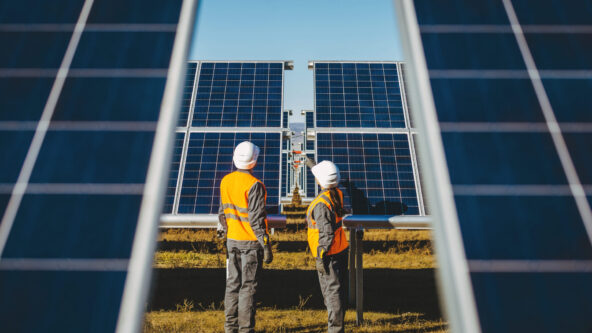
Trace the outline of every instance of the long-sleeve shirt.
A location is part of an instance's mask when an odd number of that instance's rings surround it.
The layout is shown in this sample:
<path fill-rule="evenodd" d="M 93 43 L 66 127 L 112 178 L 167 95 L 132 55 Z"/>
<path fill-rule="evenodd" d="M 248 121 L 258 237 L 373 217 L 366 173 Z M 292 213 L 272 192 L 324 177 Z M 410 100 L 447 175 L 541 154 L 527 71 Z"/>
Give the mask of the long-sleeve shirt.
<path fill-rule="evenodd" d="M 319 249 L 322 248 L 327 252 L 332 244 L 335 235 L 336 225 L 336 217 L 334 212 L 328 207 L 325 204 L 319 203 L 313 209 L 311 213 L 312 217 L 316 223 L 319 231 L 319 238 L 318 243 Z"/>

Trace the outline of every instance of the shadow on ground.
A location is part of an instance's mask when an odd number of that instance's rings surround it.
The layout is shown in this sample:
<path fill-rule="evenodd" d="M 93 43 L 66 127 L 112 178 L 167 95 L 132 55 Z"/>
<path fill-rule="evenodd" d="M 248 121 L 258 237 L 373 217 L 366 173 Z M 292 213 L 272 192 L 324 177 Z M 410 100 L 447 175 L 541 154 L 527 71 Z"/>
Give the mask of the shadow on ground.
<path fill-rule="evenodd" d="M 364 271 L 364 310 L 395 313 L 415 312 L 424 314 L 426 318 L 433 319 L 441 318 L 433 269 L 402 270 L 396 269 L 369 269 Z M 225 269 L 155 269 L 155 277 L 151 299 L 148 305 L 148 311 L 163 310 L 175 310 L 177 304 L 182 304 L 185 300 L 192 301 L 197 307 L 201 306 L 205 308 L 213 304 L 220 305 L 223 299 L 225 284 Z M 286 309 L 300 307 L 311 309 L 325 309 L 320 292 L 316 271 L 298 270 L 263 270 L 259 286 L 258 306 Z"/>

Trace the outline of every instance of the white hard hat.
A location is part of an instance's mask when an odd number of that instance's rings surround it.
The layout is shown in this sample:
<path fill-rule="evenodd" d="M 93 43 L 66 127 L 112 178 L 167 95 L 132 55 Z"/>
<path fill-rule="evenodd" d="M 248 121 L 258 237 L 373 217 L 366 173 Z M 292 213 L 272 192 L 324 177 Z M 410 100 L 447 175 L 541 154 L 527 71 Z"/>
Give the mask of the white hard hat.
<path fill-rule="evenodd" d="M 253 168 L 256 164 L 260 151 L 259 147 L 248 141 L 242 142 L 235 148 L 233 158 L 234 165 L 239 169 L 244 169 L 248 170 Z"/>
<path fill-rule="evenodd" d="M 339 169 L 334 163 L 325 160 L 312 167 L 311 171 L 319 183 L 323 188 L 331 188 L 335 187 L 339 184 L 340 178 L 340 174 Z"/>

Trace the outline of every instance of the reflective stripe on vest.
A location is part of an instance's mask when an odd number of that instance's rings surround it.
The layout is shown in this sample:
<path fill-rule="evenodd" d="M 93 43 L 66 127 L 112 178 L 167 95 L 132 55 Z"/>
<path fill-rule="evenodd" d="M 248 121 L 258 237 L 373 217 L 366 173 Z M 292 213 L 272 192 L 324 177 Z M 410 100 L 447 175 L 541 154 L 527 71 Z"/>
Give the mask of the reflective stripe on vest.
<path fill-rule="evenodd" d="M 308 241 L 313 257 L 317 257 L 318 244 L 319 240 L 319 230 L 315 220 L 312 218 L 312 212 L 317 204 L 321 203 L 325 205 L 333 212 L 336 219 L 334 237 L 332 242 L 327 252 L 327 255 L 337 254 L 346 249 L 349 245 L 344 231 L 342 227 L 342 222 L 343 218 L 338 216 L 335 207 L 336 203 L 332 199 L 329 191 L 324 191 L 315 198 L 311 203 L 307 211 Z M 338 190 L 342 203 L 343 201 L 343 197 L 342 192 Z"/>
<path fill-rule="evenodd" d="M 253 185 L 258 182 L 262 184 L 257 178 L 248 173 L 236 171 L 227 175 L 222 179 L 220 187 L 221 204 L 225 215 L 227 226 L 227 235 L 228 239 L 240 241 L 258 241 L 251 227 L 248 215 L 248 194 Z M 267 220 L 264 221 L 267 229 Z"/>

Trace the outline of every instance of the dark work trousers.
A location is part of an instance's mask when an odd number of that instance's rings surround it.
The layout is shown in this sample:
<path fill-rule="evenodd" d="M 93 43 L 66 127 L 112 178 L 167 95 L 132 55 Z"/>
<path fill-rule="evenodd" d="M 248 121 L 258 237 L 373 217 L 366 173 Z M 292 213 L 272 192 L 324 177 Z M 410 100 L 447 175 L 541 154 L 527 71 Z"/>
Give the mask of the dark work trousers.
<path fill-rule="evenodd" d="M 246 249 L 228 248 L 228 253 L 225 301 L 225 329 L 226 333 L 249 332 L 254 332 L 255 322 L 255 297 L 258 281 L 259 274 L 263 263 L 263 251 L 261 248 L 257 249 Z"/>
<path fill-rule="evenodd" d="M 328 333 L 344 332 L 344 319 L 346 307 L 346 283 L 348 259 L 348 251 L 345 250 L 337 254 L 327 256 L 322 262 L 317 258 L 317 265 L 324 264 L 327 270 L 328 275 L 321 272 L 317 266 L 317 271 L 325 305 L 328 311 Z"/>

